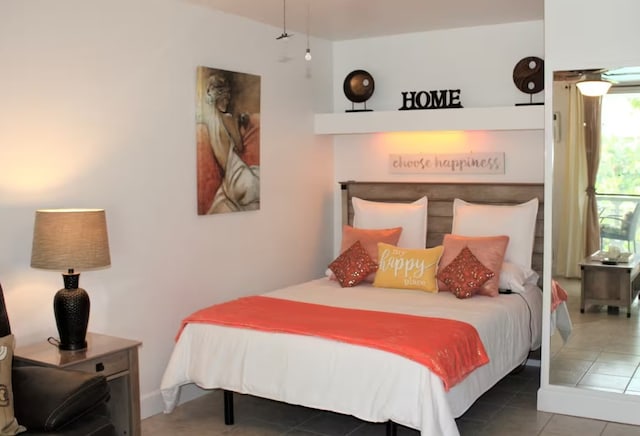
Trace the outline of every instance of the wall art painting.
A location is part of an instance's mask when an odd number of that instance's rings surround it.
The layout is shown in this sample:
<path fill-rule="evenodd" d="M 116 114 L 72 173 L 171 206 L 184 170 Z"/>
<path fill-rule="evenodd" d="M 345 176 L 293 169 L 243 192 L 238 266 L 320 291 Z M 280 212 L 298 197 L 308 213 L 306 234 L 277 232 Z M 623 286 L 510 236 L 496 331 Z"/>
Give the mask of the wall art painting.
<path fill-rule="evenodd" d="M 200 66 L 197 70 L 196 91 L 197 192 L 197 203 L 198 215 L 205 215 L 232 212 L 258 210 L 260 205 L 260 76 Z"/>

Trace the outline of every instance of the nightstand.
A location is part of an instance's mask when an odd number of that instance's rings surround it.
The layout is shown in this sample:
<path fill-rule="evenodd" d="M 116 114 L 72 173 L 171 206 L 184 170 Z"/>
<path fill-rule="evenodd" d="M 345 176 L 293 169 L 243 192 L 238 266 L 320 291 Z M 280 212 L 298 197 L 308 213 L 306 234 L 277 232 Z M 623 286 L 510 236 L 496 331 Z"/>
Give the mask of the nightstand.
<path fill-rule="evenodd" d="M 592 304 L 605 305 L 616 307 L 626 307 L 628 319 L 631 315 L 631 306 L 640 290 L 640 257 L 633 255 L 628 261 L 614 264 L 603 264 L 601 260 L 594 260 L 592 255 L 580 261 L 581 273 L 581 289 L 580 312 L 584 313 L 586 307 Z"/>
<path fill-rule="evenodd" d="M 141 342 L 94 333 L 87 333 L 88 346 L 86 350 L 76 351 L 63 351 L 46 341 L 22 347 L 17 347 L 14 353 L 16 366 L 32 365 L 64 368 L 105 375 L 110 388 L 111 396 L 108 403 L 112 419 L 118 435 L 125 436 L 141 436 L 140 398 L 138 358 L 138 348 Z"/>

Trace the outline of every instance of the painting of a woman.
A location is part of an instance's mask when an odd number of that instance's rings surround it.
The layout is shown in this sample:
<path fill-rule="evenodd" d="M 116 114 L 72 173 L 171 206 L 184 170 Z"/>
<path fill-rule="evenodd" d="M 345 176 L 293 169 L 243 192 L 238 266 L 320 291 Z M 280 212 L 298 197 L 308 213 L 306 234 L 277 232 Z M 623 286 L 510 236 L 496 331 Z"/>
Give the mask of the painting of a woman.
<path fill-rule="evenodd" d="M 212 214 L 241 211 L 257 210 L 260 206 L 260 178 L 259 171 L 260 119 L 259 114 L 260 80 L 259 76 L 202 67 L 198 67 L 197 132 L 198 156 L 198 214 Z"/>

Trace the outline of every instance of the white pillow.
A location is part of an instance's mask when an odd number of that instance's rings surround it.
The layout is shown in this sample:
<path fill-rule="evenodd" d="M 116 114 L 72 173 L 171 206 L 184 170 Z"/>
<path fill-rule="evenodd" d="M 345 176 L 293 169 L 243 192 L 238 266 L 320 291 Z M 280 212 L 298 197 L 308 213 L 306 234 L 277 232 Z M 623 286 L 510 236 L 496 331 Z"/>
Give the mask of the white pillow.
<path fill-rule="evenodd" d="M 510 291 L 520 293 L 524 292 L 525 284 L 536 284 L 539 278 L 538 273 L 529 268 L 525 268 L 509 262 L 503 262 L 500 273 L 499 282 L 499 289 L 512 290 Z"/>
<path fill-rule="evenodd" d="M 351 198 L 354 210 L 353 226 L 366 229 L 385 229 L 397 227 L 402 227 L 402 231 L 398 243 L 398 247 L 405 248 L 418 248 L 422 249 L 426 247 L 427 221 L 427 205 L 428 201 L 426 195 L 412 203 L 391 203 L 367 201 L 356 197 Z"/>
<path fill-rule="evenodd" d="M 513 206 L 499 205 L 486 205 L 469 203 L 460 199 L 455 199 L 453 203 L 453 216 L 452 233 L 467 236 L 492 236 L 505 235 L 509 236 L 509 242 L 505 255 L 504 261 L 510 262 L 525 268 L 530 268 L 534 241 L 536 220 L 538 208 L 538 199 L 535 198 L 527 202 Z"/>

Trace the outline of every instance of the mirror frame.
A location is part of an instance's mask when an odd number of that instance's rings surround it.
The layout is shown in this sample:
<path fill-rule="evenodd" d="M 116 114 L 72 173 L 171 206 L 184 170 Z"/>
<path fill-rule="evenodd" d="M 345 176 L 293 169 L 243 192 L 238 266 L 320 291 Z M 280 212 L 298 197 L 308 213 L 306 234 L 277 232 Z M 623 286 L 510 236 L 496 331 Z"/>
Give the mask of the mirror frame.
<path fill-rule="evenodd" d="M 624 423 L 636 425 L 640 425 L 640 396 L 593 390 L 569 386 L 553 385 L 549 384 L 550 354 L 550 340 L 551 296 L 550 292 L 543 292 L 543 312 L 541 366 L 541 385 L 538 392 L 537 409 L 542 411 Z M 554 142 L 553 131 L 553 86 L 545 86 L 545 127 L 544 131 L 545 151 L 545 198 L 553 199 Z M 544 217 L 545 221 L 544 237 L 543 286 L 545 290 L 551 289 L 553 254 L 553 200 L 545 201 Z M 596 66 L 578 66 L 574 68 L 549 68 L 545 70 L 545 84 L 553 84 L 554 71 L 565 71 L 575 69 L 605 68 L 612 69 L 634 65 L 609 65 L 605 64 Z"/>

